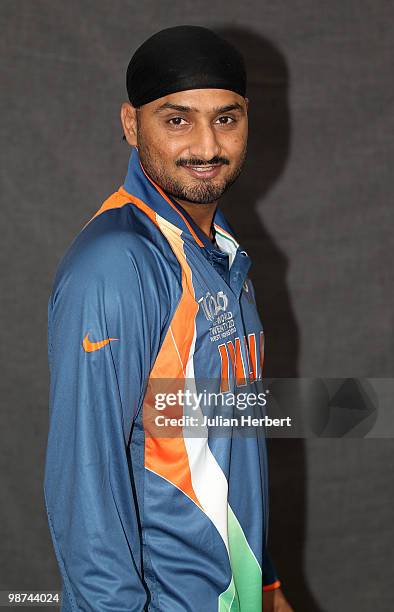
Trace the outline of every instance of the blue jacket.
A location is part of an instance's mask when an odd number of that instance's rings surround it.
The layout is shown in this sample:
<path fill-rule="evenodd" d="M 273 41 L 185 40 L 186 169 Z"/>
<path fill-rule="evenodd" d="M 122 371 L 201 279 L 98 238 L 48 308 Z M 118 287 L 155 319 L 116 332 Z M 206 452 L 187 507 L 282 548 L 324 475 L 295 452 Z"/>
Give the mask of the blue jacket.
<path fill-rule="evenodd" d="M 218 207 L 214 215 L 215 246 L 176 201 L 166 195 L 144 171 L 136 147 L 132 147 L 127 175 L 123 185 L 108 198 L 72 242 L 58 268 L 48 306 L 48 352 L 50 371 L 50 404 L 44 492 L 49 526 L 63 585 L 61 611 L 127 612 L 261 612 L 263 590 L 281 585 L 266 549 L 268 529 L 268 475 L 266 441 L 261 426 L 235 427 L 234 419 L 218 423 L 213 420 L 241 414 L 241 408 L 214 405 L 205 392 L 214 392 L 223 398 L 240 398 L 243 392 L 261 393 L 265 335 L 257 311 L 253 286 L 247 275 L 251 261 Z M 263 414 L 262 405 L 252 408 L 254 416 Z"/>

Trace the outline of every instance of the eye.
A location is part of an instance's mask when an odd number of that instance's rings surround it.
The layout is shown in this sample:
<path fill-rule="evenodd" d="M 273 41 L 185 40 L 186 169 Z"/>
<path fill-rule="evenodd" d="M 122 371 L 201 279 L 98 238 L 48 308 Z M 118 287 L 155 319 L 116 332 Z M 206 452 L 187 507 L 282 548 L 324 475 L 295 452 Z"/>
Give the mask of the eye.
<path fill-rule="evenodd" d="M 186 121 L 181 117 L 174 117 L 170 119 L 166 122 L 168 123 L 174 127 L 177 127 L 182 125 L 184 125 L 179 122 L 184 121 Z M 175 123 L 172 123 L 173 122 Z"/>
<path fill-rule="evenodd" d="M 235 122 L 236 120 L 233 118 L 229 116 L 222 116 L 218 118 L 219 123 L 223 125 L 230 125 L 230 124 Z M 221 121 L 223 120 L 231 120 L 229 121 Z"/>

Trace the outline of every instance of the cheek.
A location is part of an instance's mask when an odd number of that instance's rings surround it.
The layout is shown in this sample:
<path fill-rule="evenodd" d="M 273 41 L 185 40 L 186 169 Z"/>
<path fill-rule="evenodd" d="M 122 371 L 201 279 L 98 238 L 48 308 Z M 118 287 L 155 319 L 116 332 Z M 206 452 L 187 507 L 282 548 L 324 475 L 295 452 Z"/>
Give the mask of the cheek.
<path fill-rule="evenodd" d="M 242 155 L 247 143 L 247 132 L 244 130 L 240 130 L 236 132 L 235 131 L 231 134 L 226 135 L 222 138 L 221 142 L 224 151 L 228 152 L 231 157 L 238 157 L 242 156 Z"/>
<path fill-rule="evenodd" d="M 238 166 L 243 160 L 245 156 L 246 142 L 241 138 L 234 140 L 222 149 L 225 156 L 230 160 L 231 164 L 228 168 L 229 172 L 233 171 L 234 166 Z"/>
<path fill-rule="evenodd" d="M 172 140 L 167 136 L 165 132 L 161 132 L 159 129 L 151 132 L 145 140 L 145 146 L 149 147 L 150 154 L 155 156 L 156 159 L 160 159 L 162 164 L 168 165 L 173 164 L 175 160 L 179 157 L 180 149 L 179 143 Z"/>

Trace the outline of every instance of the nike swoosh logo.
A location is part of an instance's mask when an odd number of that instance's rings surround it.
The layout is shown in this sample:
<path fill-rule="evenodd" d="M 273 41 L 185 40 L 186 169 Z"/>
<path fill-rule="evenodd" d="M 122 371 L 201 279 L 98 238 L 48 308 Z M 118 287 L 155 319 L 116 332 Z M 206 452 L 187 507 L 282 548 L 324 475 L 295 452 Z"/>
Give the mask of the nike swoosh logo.
<path fill-rule="evenodd" d="M 83 340 L 82 346 L 86 352 L 92 352 L 100 349 L 105 346 L 110 342 L 114 340 L 120 340 L 117 338 L 109 338 L 96 342 L 91 342 L 89 339 L 89 333 L 87 333 Z"/>

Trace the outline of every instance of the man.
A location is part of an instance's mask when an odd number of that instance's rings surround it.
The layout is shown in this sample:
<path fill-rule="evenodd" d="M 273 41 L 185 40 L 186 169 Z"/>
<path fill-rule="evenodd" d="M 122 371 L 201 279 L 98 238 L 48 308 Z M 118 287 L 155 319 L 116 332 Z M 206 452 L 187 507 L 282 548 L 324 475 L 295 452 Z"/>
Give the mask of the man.
<path fill-rule="evenodd" d="M 204 423 L 204 416 L 221 417 L 227 409 L 195 400 L 204 380 L 223 398 L 260 385 L 263 361 L 263 332 L 254 300 L 254 291 L 247 273 L 252 263 L 217 205 L 220 197 L 238 177 L 246 155 L 247 121 L 246 75 L 242 58 L 236 49 L 208 29 L 195 26 L 179 26 L 156 33 L 135 52 L 127 71 L 129 102 L 121 106 L 121 123 L 132 152 L 124 184 L 112 194 L 74 240 L 58 269 L 48 307 L 48 350 L 51 376 L 50 417 L 44 488 L 49 525 L 63 582 L 63 611 L 256 612 L 262 610 L 291 611 L 281 590 L 279 579 L 266 549 L 268 513 L 268 477 L 265 438 L 252 427 L 243 435 L 236 435 L 232 427 L 213 436 L 213 427 Z"/>

